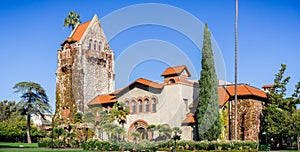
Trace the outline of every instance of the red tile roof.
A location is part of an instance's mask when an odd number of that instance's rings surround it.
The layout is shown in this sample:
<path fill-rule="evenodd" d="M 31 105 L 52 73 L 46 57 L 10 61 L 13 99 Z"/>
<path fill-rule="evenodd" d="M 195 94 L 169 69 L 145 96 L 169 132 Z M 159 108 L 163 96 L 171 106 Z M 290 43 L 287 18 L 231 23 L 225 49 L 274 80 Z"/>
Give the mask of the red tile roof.
<path fill-rule="evenodd" d="M 191 76 L 190 72 L 188 70 L 185 65 L 180 65 L 182 66 L 176 66 L 167 68 L 161 75 L 162 76 L 172 75 L 175 74 L 180 74 L 185 68 L 188 74 L 188 76 Z"/>
<path fill-rule="evenodd" d="M 92 100 L 92 101 L 87 104 L 90 105 L 96 105 L 100 104 L 109 103 L 117 102 L 116 95 L 118 94 L 130 86 L 136 83 L 139 83 L 153 88 L 157 88 L 159 89 L 163 88 L 163 85 L 149 80 L 142 78 L 140 78 L 136 80 L 126 87 L 122 89 L 114 91 L 114 92 L 107 94 L 98 96 Z"/>
<path fill-rule="evenodd" d="M 263 98 L 267 98 L 267 96 L 265 92 L 263 91 L 248 85 L 244 84 L 240 85 L 238 85 L 237 88 L 237 95 L 240 96 L 244 96 L 251 95 Z M 231 86 L 225 86 L 225 87 L 228 92 L 230 96 L 234 96 L 234 85 L 229 85 Z"/>
<path fill-rule="evenodd" d="M 79 24 L 74 30 L 71 36 L 72 37 L 68 37 L 61 45 L 63 46 L 66 42 L 79 42 L 81 39 L 84 33 L 89 25 L 91 21 L 92 20 L 88 21 L 82 24 Z"/>
<path fill-rule="evenodd" d="M 71 38 L 77 41 L 78 42 L 80 41 L 84 33 L 89 25 L 91 21 L 92 20 L 88 21 L 82 24 L 79 24 L 76 29 L 73 30 L 75 30 L 72 35 Z"/>
<path fill-rule="evenodd" d="M 163 85 L 149 80 L 142 78 L 140 78 L 138 79 L 131 84 L 138 83 L 148 86 L 155 88 L 163 88 Z"/>
<path fill-rule="evenodd" d="M 194 113 L 193 115 L 193 113 L 189 113 L 185 116 L 187 117 L 183 120 L 182 124 L 191 124 L 195 123 Z"/>
<path fill-rule="evenodd" d="M 230 97 L 228 93 L 226 92 L 225 88 L 221 86 L 222 87 L 218 87 L 218 94 L 219 106 L 223 106 L 229 99 Z"/>
<path fill-rule="evenodd" d="M 262 88 L 271 88 L 275 85 L 271 84 L 267 84 L 267 85 L 262 86 Z"/>
<path fill-rule="evenodd" d="M 90 102 L 89 101 L 88 105 L 99 105 L 107 103 L 113 103 L 117 102 L 117 100 L 115 96 L 110 94 L 106 94 L 104 95 L 100 95 L 95 98 Z"/>

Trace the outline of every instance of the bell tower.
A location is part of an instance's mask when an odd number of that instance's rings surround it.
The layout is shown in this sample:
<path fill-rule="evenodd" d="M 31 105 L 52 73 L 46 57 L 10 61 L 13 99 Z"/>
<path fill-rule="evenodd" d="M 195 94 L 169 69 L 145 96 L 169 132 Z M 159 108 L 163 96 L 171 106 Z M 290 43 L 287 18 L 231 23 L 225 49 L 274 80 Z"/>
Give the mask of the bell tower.
<path fill-rule="evenodd" d="M 88 108 L 87 104 L 94 98 L 99 95 L 106 94 L 114 91 L 115 76 L 114 69 L 114 52 L 111 50 L 97 16 L 95 15 L 92 20 L 77 25 L 68 38 L 61 44 L 61 48 L 58 52 L 56 76 L 56 108 L 54 118 L 55 124 L 62 124 L 65 120 L 72 121 L 72 118 L 77 111 L 85 112 Z"/>

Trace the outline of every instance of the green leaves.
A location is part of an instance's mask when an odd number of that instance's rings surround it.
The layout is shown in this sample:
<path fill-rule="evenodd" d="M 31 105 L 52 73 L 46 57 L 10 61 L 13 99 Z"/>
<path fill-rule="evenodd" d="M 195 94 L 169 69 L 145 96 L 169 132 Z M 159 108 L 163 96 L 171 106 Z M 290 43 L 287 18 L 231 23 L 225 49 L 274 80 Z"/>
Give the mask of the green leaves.
<path fill-rule="evenodd" d="M 15 93 L 21 93 L 21 100 L 17 105 L 17 106 L 22 113 L 22 114 L 27 115 L 27 127 L 28 133 L 27 137 L 28 143 L 31 143 L 30 134 L 30 116 L 33 114 L 40 115 L 44 120 L 44 114 L 46 113 L 50 113 L 51 111 L 51 107 L 50 107 L 48 98 L 45 91 L 40 85 L 40 84 L 33 82 L 20 82 L 13 87 L 14 90 L 15 88 Z"/>
<path fill-rule="evenodd" d="M 74 11 L 72 11 L 68 13 L 68 17 L 66 18 L 65 18 L 64 22 L 64 26 L 68 26 L 69 28 L 71 27 L 73 31 L 75 27 L 78 23 L 81 23 L 80 18 L 79 20 L 80 16 L 80 15 Z"/>
<path fill-rule="evenodd" d="M 222 126 L 219 114 L 218 95 L 217 88 L 218 90 L 217 76 L 215 71 L 213 51 L 211 45 L 210 32 L 206 23 L 204 31 L 204 37 L 202 51 L 202 58 L 201 62 L 202 66 L 201 75 L 199 82 L 199 102 L 197 111 L 198 127 L 198 132 L 200 140 L 217 140 L 220 135 L 222 130 Z"/>
<path fill-rule="evenodd" d="M 123 103 L 116 102 L 118 103 L 114 104 L 113 108 L 110 112 L 111 116 L 114 120 L 117 120 L 119 124 L 124 125 L 126 122 L 126 117 L 129 113 L 129 109 L 123 105 Z"/>
<path fill-rule="evenodd" d="M 274 145 L 280 144 L 282 139 L 286 138 L 289 135 L 294 135 L 299 133 L 299 124 L 295 123 L 295 122 L 300 120 L 297 116 L 298 116 L 298 112 L 296 109 L 296 105 L 299 104 L 299 100 L 300 82 L 295 85 L 295 90 L 294 94 L 290 97 L 286 97 L 286 86 L 290 80 L 289 76 L 285 77 L 284 75 L 286 68 L 286 64 L 281 64 L 281 68 L 277 74 L 275 74 L 274 83 L 273 87 L 269 90 L 268 97 L 269 101 L 265 105 L 263 110 L 264 116 L 263 122 L 262 128 L 263 126 L 263 131 L 267 131 L 269 137 L 274 139 Z"/>

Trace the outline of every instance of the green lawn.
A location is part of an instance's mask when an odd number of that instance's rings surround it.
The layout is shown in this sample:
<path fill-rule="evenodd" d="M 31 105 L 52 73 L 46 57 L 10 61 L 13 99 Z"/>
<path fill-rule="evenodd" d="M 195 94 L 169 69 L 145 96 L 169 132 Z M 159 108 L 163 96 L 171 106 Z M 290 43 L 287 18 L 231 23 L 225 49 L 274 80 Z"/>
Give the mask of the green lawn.
<path fill-rule="evenodd" d="M 4 142 L 0 142 L 0 148 L 38 148 L 38 144 L 36 143 L 29 144 L 27 143 L 12 143 Z"/>
<path fill-rule="evenodd" d="M 47 152 L 52 152 L 54 151 L 50 148 L 39 148 L 37 143 L 27 144 L 29 143 L 14 143 L 0 142 L 0 151 L 3 152 L 29 152 L 33 151 L 40 152 L 38 151 Z M 87 152 L 88 151 L 80 150 L 64 149 L 53 149 L 56 151 L 72 152 L 76 152 L 81 151 Z"/>

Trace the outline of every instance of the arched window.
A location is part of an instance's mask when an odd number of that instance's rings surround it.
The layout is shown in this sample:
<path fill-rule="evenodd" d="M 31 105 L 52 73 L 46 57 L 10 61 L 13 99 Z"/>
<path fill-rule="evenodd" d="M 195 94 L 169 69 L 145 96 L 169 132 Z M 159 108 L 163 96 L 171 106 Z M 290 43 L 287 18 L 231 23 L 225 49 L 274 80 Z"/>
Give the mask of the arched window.
<path fill-rule="evenodd" d="M 97 41 L 94 41 L 94 50 L 97 50 Z"/>
<path fill-rule="evenodd" d="M 134 100 L 130 103 L 132 104 L 132 108 L 130 109 L 132 109 L 132 113 L 136 113 L 136 102 Z"/>
<path fill-rule="evenodd" d="M 145 99 L 145 112 L 149 112 L 149 106 L 150 108 L 149 101 L 148 99 Z"/>
<path fill-rule="evenodd" d="M 90 50 L 92 46 L 92 40 L 90 40 L 89 43 L 88 49 Z"/>
<path fill-rule="evenodd" d="M 140 100 L 138 101 L 139 107 L 139 111 L 140 113 L 143 112 L 142 109 L 143 111 L 142 106 L 142 101 Z"/>
<path fill-rule="evenodd" d="M 175 80 L 173 79 L 169 79 L 168 85 L 169 84 L 174 84 L 175 82 Z"/>
<path fill-rule="evenodd" d="M 99 51 L 103 50 L 102 49 L 102 42 L 100 40 L 99 45 Z"/>
<path fill-rule="evenodd" d="M 129 108 L 129 101 L 126 101 L 125 104 L 126 107 Z"/>
<path fill-rule="evenodd" d="M 151 103 L 152 101 L 152 112 L 156 112 L 156 105 L 157 103 L 155 98 L 152 98 Z"/>

